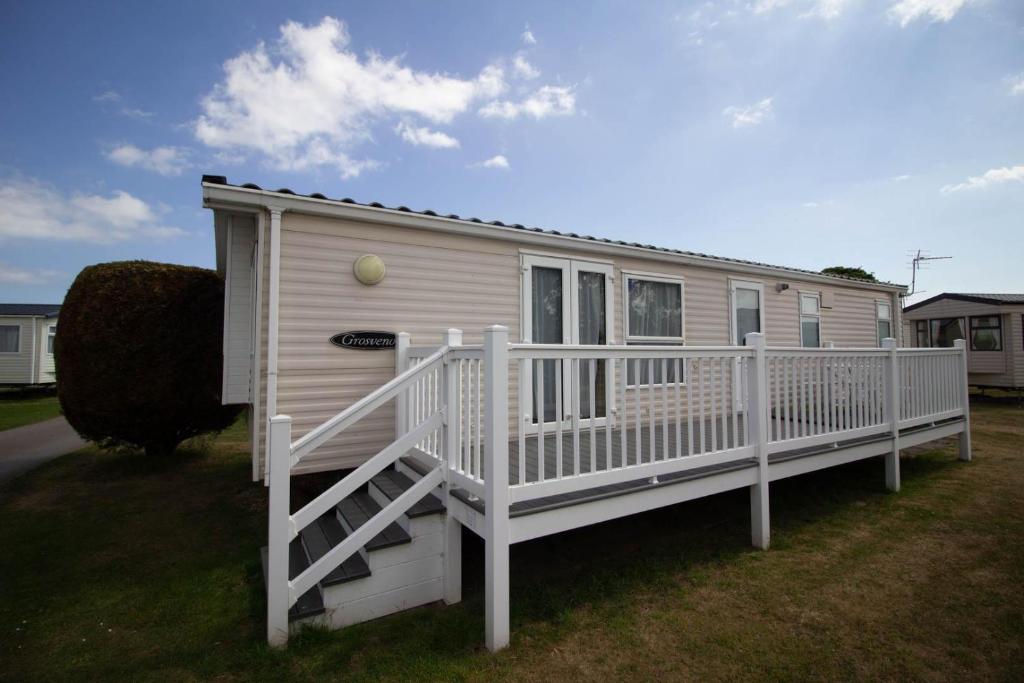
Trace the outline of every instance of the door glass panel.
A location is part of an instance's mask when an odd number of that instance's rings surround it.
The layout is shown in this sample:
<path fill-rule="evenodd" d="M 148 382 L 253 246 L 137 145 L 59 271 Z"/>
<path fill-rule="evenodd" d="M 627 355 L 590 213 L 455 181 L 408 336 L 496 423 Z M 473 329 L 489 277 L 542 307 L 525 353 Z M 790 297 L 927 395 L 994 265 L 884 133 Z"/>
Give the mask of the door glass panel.
<path fill-rule="evenodd" d="M 745 335 L 752 332 L 761 332 L 760 325 L 760 291 L 751 289 L 736 288 L 735 293 L 736 311 L 735 313 L 736 345 L 745 345 Z"/>
<path fill-rule="evenodd" d="M 562 304 L 563 270 L 555 268 L 532 267 L 532 343 L 562 344 L 563 340 L 563 315 Z M 533 391 L 534 417 L 543 414 L 545 422 L 549 422 L 555 419 L 556 373 L 558 366 L 558 361 L 551 359 L 533 362 Z M 538 370 L 543 370 L 543 400 L 544 404 L 543 413 L 536 404 L 538 377 Z"/>
<path fill-rule="evenodd" d="M 578 285 L 578 338 L 580 344 L 607 344 L 605 315 L 606 311 L 605 275 L 601 273 L 580 271 Z M 579 415 L 581 419 L 605 416 L 605 378 L 604 361 L 581 360 L 579 365 L 580 397 Z M 594 374 L 594 387 L 595 415 L 590 416 L 590 376 Z"/>

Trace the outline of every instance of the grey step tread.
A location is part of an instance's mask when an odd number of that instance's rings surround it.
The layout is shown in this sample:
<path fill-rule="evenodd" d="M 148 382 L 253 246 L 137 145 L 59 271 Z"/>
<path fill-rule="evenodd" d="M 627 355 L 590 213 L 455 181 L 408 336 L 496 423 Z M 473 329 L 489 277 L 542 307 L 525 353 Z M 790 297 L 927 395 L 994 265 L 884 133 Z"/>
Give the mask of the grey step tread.
<path fill-rule="evenodd" d="M 353 531 L 359 528 L 371 518 L 380 512 L 382 508 L 366 493 L 358 492 L 343 500 L 337 505 L 338 512 Z M 377 550 L 401 544 L 411 542 L 411 536 L 395 522 L 393 522 L 365 545 L 367 551 Z"/>
<path fill-rule="evenodd" d="M 328 513 L 318 519 L 300 532 L 301 537 L 311 561 L 315 562 L 325 555 L 333 548 L 344 540 L 348 535 L 335 515 Z M 322 586 L 331 586 L 369 576 L 371 572 L 368 565 L 361 555 L 357 552 L 343 562 L 331 572 L 320 582 Z"/>
<path fill-rule="evenodd" d="M 393 501 L 414 485 L 414 481 L 404 474 L 393 469 L 389 469 L 381 472 L 371 479 L 376 486 L 389 500 Z M 405 512 L 406 516 L 412 518 L 443 512 L 444 507 L 440 499 L 432 493 L 428 493 Z"/>
<path fill-rule="evenodd" d="M 325 613 L 325 608 L 319 585 L 313 587 L 303 594 L 289 610 L 288 614 L 289 622 Z M 289 544 L 289 579 L 293 578 L 302 572 L 310 564 L 300 540 L 297 538 Z M 265 587 L 267 579 L 268 549 L 265 545 L 261 550 L 261 557 Z"/>

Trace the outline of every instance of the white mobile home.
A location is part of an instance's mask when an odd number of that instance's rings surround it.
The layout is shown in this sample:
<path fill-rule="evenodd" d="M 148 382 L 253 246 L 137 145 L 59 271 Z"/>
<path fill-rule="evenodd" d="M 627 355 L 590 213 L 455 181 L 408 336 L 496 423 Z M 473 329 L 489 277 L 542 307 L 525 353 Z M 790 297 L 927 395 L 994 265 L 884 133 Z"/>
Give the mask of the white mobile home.
<path fill-rule="evenodd" d="M 229 184 L 222 176 L 203 177 L 204 205 L 214 211 L 218 268 L 225 276 L 224 402 L 248 404 L 253 416 L 253 477 L 269 483 L 268 639 L 282 644 L 295 623 L 314 621 L 338 627 L 427 602 L 460 600 L 460 531 L 464 527 L 486 539 L 487 644 L 494 649 L 508 643 L 508 544 L 736 488 L 750 488 L 753 543 L 767 548 L 769 481 L 863 458 L 885 456 L 885 484 L 899 489 L 899 448 L 960 433 L 962 458 L 970 457 L 963 348 L 909 351 L 897 347 L 902 286 L 832 277 L 809 271 L 448 215 Z M 294 474 L 357 468 L 298 512 L 289 510 L 289 481 Z"/>
<path fill-rule="evenodd" d="M 0 385 L 27 385 L 52 383 L 56 381 L 53 348 L 60 305 L 56 304 L 0 304 Z"/>
<path fill-rule="evenodd" d="M 904 308 L 904 332 L 907 345 L 922 348 L 939 348 L 952 346 L 954 339 L 969 339 L 967 351 L 969 378 L 970 384 L 980 387 L 1024 390 L 1024 294 L 943 293 Z"/>

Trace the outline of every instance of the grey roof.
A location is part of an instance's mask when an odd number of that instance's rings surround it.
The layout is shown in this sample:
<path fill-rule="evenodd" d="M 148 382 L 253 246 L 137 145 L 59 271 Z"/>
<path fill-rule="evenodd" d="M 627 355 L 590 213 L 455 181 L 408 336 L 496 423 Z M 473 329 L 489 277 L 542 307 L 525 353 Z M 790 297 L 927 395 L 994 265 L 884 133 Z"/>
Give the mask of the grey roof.
<path fill-rule="evenodd" d="M 903 311 L 908 312 L 943 299 L 957 300 L 961 301 L 993 305 L 1010 304 L 1024 304 L 1024 294 L 998 293 L 943 293 L 906 307 Z"/>
<path fill-rule="evenodd" d="M 58 304 L 46 304 L 0 303 L 0 315 L 11 316 L 33 316 L 56 317 L 62 305 Z"/>
<path fill-rule="evenodd" d="M 469 223 L 519 229 L 523 231 L 581 239 L 607 244 L 633 247 L 661 252 L 714 260 L 719 262 L 741 264 L 835 279 L 848 282 L 863 283 L 906 289 L 905 285 L 883 281 L 869 282 L 855 278 L 828 274 L 810 270 L 769 264 L 760 262 L 716 256 L 702 253 L 610 239 L 535 227 L 528 227 L 518 223 L 507 223 L 497 220 L 485 221 L 475 217 L 463 218 L 456 214 L 445 214 L 429 209 L 417 211 L 404 206 L 388 207 L 378 202 L 362 203 L 349 198 L 332 199 L 321 193 L 303 195 L 286 188 L 267 190 L 253 183 L 247 183 L 240 185 L 229 183 L 225 176 L 211 175 L 203 175 L 201 183 L 207 184 L 255 190 L 335 202 L 345 204 L 391 210 L 427 216 L 438 217 Z"/>

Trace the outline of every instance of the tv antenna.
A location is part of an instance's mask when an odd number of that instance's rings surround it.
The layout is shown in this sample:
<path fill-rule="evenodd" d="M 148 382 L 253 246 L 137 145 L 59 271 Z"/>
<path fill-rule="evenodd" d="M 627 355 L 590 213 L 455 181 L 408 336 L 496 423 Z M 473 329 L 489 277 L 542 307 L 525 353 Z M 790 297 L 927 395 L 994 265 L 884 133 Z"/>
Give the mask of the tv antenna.
<path fill-rule="evenodd" d="M 912 280 L 910 290 L 904 296 L 904 298 L 910 297 L 916 293 L 916 273 L 922 268 L 922 264 L 928 261 L 939 260 L 945 260 L 952 259 L 952 256 L 932 256 L 922 250 L 918 249 L 912 258 L 911 267 L 912 265 Z"/>

